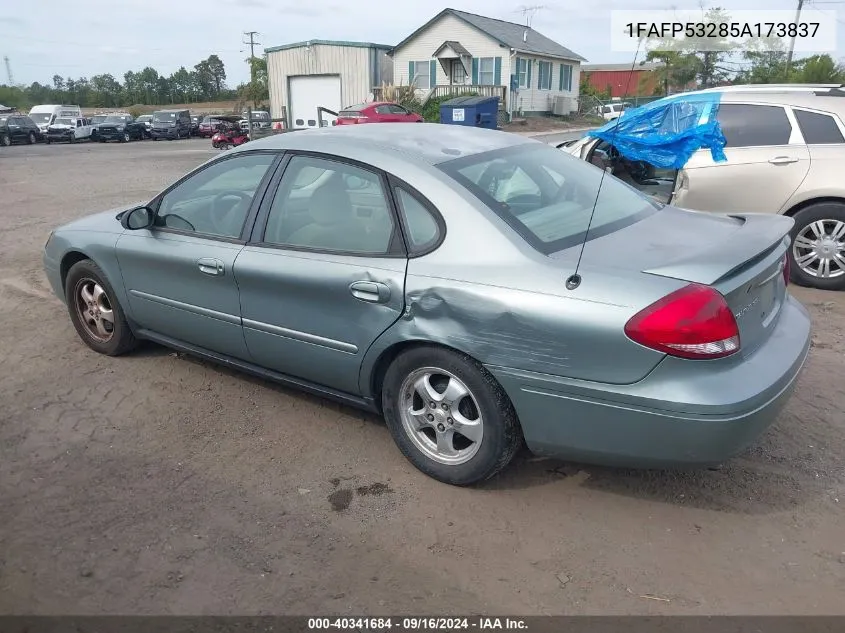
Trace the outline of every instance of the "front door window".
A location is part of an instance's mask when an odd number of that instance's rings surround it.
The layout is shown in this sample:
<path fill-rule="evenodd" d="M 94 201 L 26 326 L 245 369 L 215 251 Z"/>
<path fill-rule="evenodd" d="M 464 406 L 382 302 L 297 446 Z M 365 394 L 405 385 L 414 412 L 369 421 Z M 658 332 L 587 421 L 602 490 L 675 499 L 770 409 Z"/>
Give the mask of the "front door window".
<path fill-rule="evenodd" d="M 459 59 L 456 59 L 451 62 L 452 65 L 451 80 L 452 85 L 464 85 L 466 81 L 466 71 L 462 63 Z"/>

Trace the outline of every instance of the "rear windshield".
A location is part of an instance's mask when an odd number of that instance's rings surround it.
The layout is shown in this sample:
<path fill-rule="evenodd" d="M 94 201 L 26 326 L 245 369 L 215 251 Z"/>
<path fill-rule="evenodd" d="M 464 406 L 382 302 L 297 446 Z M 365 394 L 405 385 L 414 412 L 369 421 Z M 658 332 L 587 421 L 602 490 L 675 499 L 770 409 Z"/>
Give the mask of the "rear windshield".
<path fill-rule="evenodd" d="M 545 144 L 529 143 L 452 160 L 437 166 L 468 189 L 521 235 L 531 245 L 545 255 L 582 243 L 590 223 L 589 239 L 594 239 L 630 225 L 658 210 L 662 206 L 614 177 L 607 175 L 600 169 Z M 595 214 L 589 222 L 595 204 Z"/>
<path fill-rule="evenodd" d="M 157 112 L 153 114 L 153 121 L 170 121 L 175 120 L 177 114 L 173 112 Z"/>
<path fill-rule="evenodd" d="M 358 104 L 356 105 L 350 106 L 341 110 L 339 113 L 340 116 L 353 116 L 360 115 L 361 111 L 367 107 L 368 107 L 368 104 Z"/>

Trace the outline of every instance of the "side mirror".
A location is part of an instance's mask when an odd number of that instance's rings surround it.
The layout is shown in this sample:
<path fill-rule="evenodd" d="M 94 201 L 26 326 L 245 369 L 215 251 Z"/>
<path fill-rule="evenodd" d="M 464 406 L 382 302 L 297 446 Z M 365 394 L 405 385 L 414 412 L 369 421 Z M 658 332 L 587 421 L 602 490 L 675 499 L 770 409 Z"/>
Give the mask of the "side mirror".
<path fill-rule="evenodd" d="M 130 209 L 122 214 L 120 220 L 122 226 L 128 230 L 137 230 L 151 228 L 154 222 L 155 216 L 153 210 L 148 207 L 143 206 Z"/>

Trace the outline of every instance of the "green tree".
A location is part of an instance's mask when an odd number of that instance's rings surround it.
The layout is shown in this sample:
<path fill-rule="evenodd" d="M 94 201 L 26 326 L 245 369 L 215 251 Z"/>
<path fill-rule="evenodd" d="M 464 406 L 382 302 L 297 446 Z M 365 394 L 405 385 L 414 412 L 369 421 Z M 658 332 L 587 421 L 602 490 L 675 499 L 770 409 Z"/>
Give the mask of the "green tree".
<path fill-rule="evenodd" d="M 253 107 L 257 107 L 264 101 L 269 99 L 267 67 L 266 57 L 255 57 L 246 59 L 250 66 L 251 81 L 241 87 L 240 95 L 243 100 L 252 102 Z"/>
<path fill-rule="evenodd" d="M 736 81 L 740 83 L 777 83 L 786 81 L 786 60 L 787 54 L 782 40 L 775 38 L 755 38 L 746 45 L 741 55 L 748 67 L 737 74 Z"/>
<path fill-rule="evenodd" d="M 790 74 L 790 78 L 798 83 L 842 83 L 845 79 L 845 71 L 841 64 L 837 64 L 831 56 L 827 54 L 822 54 L 803 58 L 792 64 L 794 69 Z"/>
<path fill-rule="evenodd" d="M 214 94 L 219 95 L 225 88 L 226 73 L 224 63 L 216 54 L 212 54 L 205 61 L 214 86 Z"/>

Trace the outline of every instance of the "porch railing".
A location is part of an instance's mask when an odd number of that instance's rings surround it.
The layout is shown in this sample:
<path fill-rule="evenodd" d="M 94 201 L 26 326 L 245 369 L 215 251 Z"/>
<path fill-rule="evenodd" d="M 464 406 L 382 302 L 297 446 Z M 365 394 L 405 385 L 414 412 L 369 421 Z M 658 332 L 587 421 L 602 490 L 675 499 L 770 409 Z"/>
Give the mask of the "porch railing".
<path fill-rule="evenodd" d="M 499 97 L 499 107 L 504 108 L 506 92 L 506 86 L 500 85 L 438 85 L 433 88 L 429 94 L 429 98 L 440 98 L 454 95 L 456 96 L 470 92 L 475 93 L 479 96 L 486 97 Z"/>

